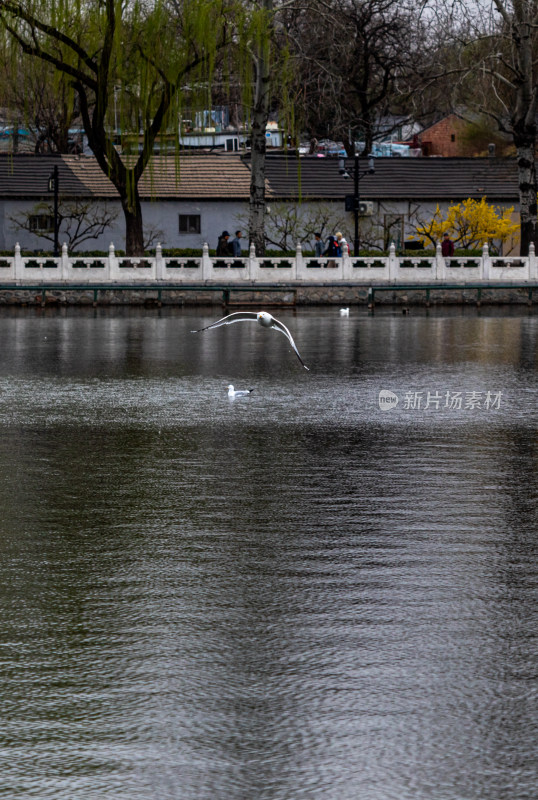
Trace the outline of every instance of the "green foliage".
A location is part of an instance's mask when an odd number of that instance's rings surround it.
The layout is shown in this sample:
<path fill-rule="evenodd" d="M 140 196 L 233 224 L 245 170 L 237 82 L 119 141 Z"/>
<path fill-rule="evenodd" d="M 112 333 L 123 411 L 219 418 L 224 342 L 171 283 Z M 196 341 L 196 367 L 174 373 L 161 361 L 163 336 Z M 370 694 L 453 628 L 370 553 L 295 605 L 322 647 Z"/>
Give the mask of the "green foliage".
<path fill-rule="evenodd" d="M 77 258 L 82 257 L 80 258 L 98 257 L 103 258 L 108 257 L 109 253 L 108 250 L 104 251 L 100 250 L 88 250 L 86 251 L 79 251 L 75 254 Z M 125 250 L 115 248 L 114 253 L 116 257 L 120 257 L 125 256 Z"/>
<path fill-rule="evenodd" d="M 463 257 L 467 256 L 480 257 L 482 256 L 482 248 L 455 248 L 455 257 Z"/>
<path fill-rule="evenodd" d="M 163 0 L 141 1 L 109 0 L 88 4 L 76 0 L 4 0 L 0 4 L 0 26 L 4 54 L 18 62 L 23 54 L 44 63 L 54 71 L 54 79 L 78 95 L 82 122 L 90 145 L 100 166 L 119 192 L 125 216 L 127 251 L 134 254 L 143 252 L 143 229 L 138 183 L 149 163 L 157 137 L 162 132 L 172 132 L 177 140 L 179 118 L 188 81 L 190 105 L 207 106 L 217 52 L 228 43 L 227 13 L 235 0 L 184 0 L 175 4 L 176 14 L 171 16 L 169 5 Z M 115 146 L 116 126 L 123 130 L 141 132 L 137 156 L 123 158 Z"/>
<path fill-rule="evenodd" d="M 196 257 L 201 257 L 202 253 L 202 248 L 162 248 L 162 255 L 165 257 L 185 257 L 189 256 Z M 155 249 L 150 249 L 147 253 L 155 256 Z"/>
<path fill-rule="evenodd" d="M 435 249 L 407 249 L 403 248 L 396 251 L 397 255 L 401 257 L 423 257 L 425 256 L 430 257 L 435 256 Z"/>
<path fill-rule="evenodd" d="M 191 257 L 200 258 L 202 254 L 202 248 L 162 248 L 162 255 L 167 258 L 174 257 L 180 258 Z M 436 252 L 431 249 L 412 251 L 402 250 L 397 252 L 398 257 L 434 257 Z M 358 256 L 364 258 L 389 256 L 389 250 L 380 250 L 361 249 Z M 455 257 L 482 257 L 482 249 L 455 249 Z M 76 253 L 76 257 L 98 257 L 103 258 L 108 257 L 108 250 L 85 250 Z M 269 250 L 265 253 L 268 258 L 295 257 L 295 250 Z M 25 257 L 31 256 L 42 257 L 50 256 L 51 251 L 37 251 L 23 250 L 20 254 Z M 0 250 L 0 257 L 13 257 L 14 250 Z M 124 249 L 115 249 L 115 257 L 121 257 L 126 255 Z M 156 249 L 150 249 L 145 251 L 144 256 L 155 257 Z M 314 251 L 303 250 L 303 255 L 307 257 L 314 257 Z M 209 256 L 216 257 L 215 249 L 209 249 Z M 244 256 L 248 255 L 244 250 Z"/>
<path fill-rule="evenodd" d="M 361 257 L 369 257 L 367 258 L 376 257 L 385 257 L 389 255 L 389 251 L 381 249 L 370 249 L 364 248 L 366 249 L 360 249 L 358 256 Z"/>

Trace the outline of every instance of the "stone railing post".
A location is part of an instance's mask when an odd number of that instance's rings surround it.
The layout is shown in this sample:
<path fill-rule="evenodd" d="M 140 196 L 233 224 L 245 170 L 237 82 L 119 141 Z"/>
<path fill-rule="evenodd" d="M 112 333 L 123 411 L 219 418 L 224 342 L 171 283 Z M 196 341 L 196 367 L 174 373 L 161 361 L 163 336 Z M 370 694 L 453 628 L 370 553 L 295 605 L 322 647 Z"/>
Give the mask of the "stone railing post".
<path fill-rule="evenodd" d="M 399 259 L 396 255 L 396 248 L 393 240 L 390 245 L 389 252 L 389 281 L 396 281 L 398 276 Z"/>
<path fill-rule="evenodd" d="M 156 243 L 155 262 L 155 275 L 157 280 L 160 281 L 165 279 L 165 269 L 164 260 L 162 254 L 162 247 L 160 242 Z"/>
<path fill-rule="evenodd" d="M 350 253 L 350 249 L 347 243 L 342 254 L 342 278 L 348 280 L 352 278 L 352 270 Z"/>
<path fill-rule="evenodd" d="M 296 279 L 303 274 L 304 270 L 304 261 L 301 242 L 297 242 L 296 248 L 295 263 L 295 267 L 293 271 L 293 278 Z"/>
<path fill-rule="evenodd" d="M 118 272 L 118 260 L 115 254 L 115 248 L 113 242 L 109 246 L 108 254 L 107 267 L 107 272 L 109 279 L 114 280 L 118 280 L 119 277 Z"/>
<path fill-rule="evenodd" d="M 60 274 L 62 280 L 68 281 L 70 277 L 69 270 L 69 258 L 67 244 L 64 242 L 61 249 Z"/>
<path fill-rule="evenodd" d="M 491 278 L 491 259 L 490 259 L 488 243 L 484 242 L 482 249 L 481 274 L 482 280 L 489 281 Z"/>
<path fill-rule="evenodd" d="M 207 242 L 204 242 L 202 250 L 202 280 L 205 281 L 211 280 L 213 272 L 213 268 L 212 261 L 209 255 L 209 246 Z"/>
<path fill-rule="evenodd" d="M 256 254 L 255 245 L 252 241 L 249 248 L 248 265 L 248 280 L 255 280 L 258 275 L 257 272 L 258 260 Z"/>
<path fill-rule="evenodd" d="M 529 280 L 533 281 L 538 279 L 538 265 L 535 250 L 535 246 L 532 241 L 529 246 L 528 267 L 528 272 Z"/>
<path fill-rule="evenodd" d="M 14 249 L 14 274 L 16 280 L 22 280 L 24 277 L 24 272 L 23 261 L 21 255 L 21 249 L 19 243 L 17 242 Z"/>
<path fill-rule="evenodd" d="M 442 281 L 446 281 L 447 277 L 447 270 L 446 261 L 442 254 L 442 249 L 441 244 L 439 241 L 436 246 L 436 257 L 435 255 L 436 270 L 435 279 Z"/>

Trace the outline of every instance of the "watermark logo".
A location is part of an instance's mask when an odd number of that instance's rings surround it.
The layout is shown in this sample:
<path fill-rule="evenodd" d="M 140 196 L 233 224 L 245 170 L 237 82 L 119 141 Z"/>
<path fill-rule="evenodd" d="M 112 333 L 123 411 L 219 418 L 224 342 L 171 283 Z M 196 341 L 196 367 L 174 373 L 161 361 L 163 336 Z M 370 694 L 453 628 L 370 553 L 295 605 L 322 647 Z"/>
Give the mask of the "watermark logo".
<path fill-rule="evenodd" d="M 460 410 L 473 411 L 483 411 L 500 410 L 503 391 L 490 390 L 484 391 L 457 391 L 442 389 L 430 389 L 428 390 L 407 390 L 403 392 L 401 407 L 402 411 L 456 411 Z M 394 392 L 384 389 L 379 392 L 379 406 L 381 410 L 386 411 L 392 410 L 398 405 L 400 398 Z"/>
<path fill-rule="evenodd" d="M 398 405 L 399 399 L 397 395 L 391 391 L 387 390 L 381 390 L 379 393 L 379 406 L 381 410 L 386 411 L 392 410 L 394 408 Z"/>

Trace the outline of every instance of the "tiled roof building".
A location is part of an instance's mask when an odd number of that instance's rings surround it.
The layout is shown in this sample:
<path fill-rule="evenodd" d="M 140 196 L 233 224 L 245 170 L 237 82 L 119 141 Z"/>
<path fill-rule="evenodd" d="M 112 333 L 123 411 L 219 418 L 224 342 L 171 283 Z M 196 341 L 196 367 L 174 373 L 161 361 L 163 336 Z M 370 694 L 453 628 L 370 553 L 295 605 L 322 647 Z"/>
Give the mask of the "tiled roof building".
<path fill-rule="evenodd" d="M 452 204 L 468 198 L 480 199 L 484 197 L 494 206 L 514 209 L 513 218 L 517 221 L 519 199 L 517 163 L 515 159 L 489 158 L 378 158 L 375 162 L 375 174 L 364 174 L 368 166 L 366 160 L 360 162 L 360 198 L 368 206 L 360 225 L 364 235 L 371 228 L 371 240 L 400 243 L 413 234 L 417 223 L 433 216 L 438 203 L 443 213 Z M 199 248 L 206 242 L 214 248 L 221 230 L 246 230 L 248 223 L 251 172 L 249 155 L 221 153 L 185 153 L 178 159 L 169 156 L 155 157 L 139 185 L 146 239 L 160 241 L 168 248 Z M 43 247 L 42 233 L 51 223 L 52 193 L 47 189 L 54 166 L 58 167 L 60 200 L 94 200 L 93 208 L 107 206 L 118 215 L 92 243 L 92 249 L 106 249 L 112 241 L 118 248 L 124 246 L 125 226 L 117 192 L 94 158 L 83 155 L 0 155 L 0 250 L 9 250 L 18 242 L 29 250 Z M 338 159 L 278 154 L 267 155 L 265 180 L 267 205 L 273 210 L 268 216 L 267 232 L 288 204 L 297 209 L 304 225 L 308 216 L 325 219 L 350 235 L 354 225 L 353 213 L 347 210 L 343 199 L 354 192 L 354 179 L 345 180 L 339 172 Z M 20 225 L 21 217 L 36 226 L 30 230 Z M 355 164 L 353 158 L 345 164 L 351 174 Z"/>
<path fill-rule="evenodd" d="M 361 177 L 359 194 L 366 199 L 458 200 L 486 196 L 492 201 L 518 203 L 518 179 L 516 159 L 446 158 L 442 159 L 399 158 L 380 158 L 375 160 L 375 174 Z M 141 197 L 147 200 L 182 200 L 193 199 L 248 200 L 250 193 L 250 160 L 234 154 L 215 153 L 211 154 L 184 154 L 177 160 L 173 157 L 155 157 L 139 185 Z M 111 182 L 103 173 L 93 157 L 69 155 L 0 155 L 0 198 L 35 198 L 48 196 L 48 180 L 54 166 L 58 165 L 60 194 L 67 197 L 117 198 L 117 193 Z M 353 192 L 353 180 L 345 180 L 339 175 L 337 159 L 268 155 L 266 170 L 266 197 L 273 199 L 340 199 Z M 348 172 L 353 168 L 353 160 L 347 160 Z M 361 172 L 367 165 L 361 161 Z"/>

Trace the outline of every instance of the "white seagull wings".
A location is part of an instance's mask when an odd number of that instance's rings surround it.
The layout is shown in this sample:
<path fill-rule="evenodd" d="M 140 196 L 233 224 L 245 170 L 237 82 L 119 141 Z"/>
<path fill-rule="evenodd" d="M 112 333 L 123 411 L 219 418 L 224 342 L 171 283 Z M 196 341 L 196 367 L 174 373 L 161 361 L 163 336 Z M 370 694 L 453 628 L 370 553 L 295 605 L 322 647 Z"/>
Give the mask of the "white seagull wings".
<path fill-rule="evenodd" d="M 201 329 L 190 331 L 195 333 L 230 324 L 249 321 L 259 323 L 262 327 L 271 328 L 285 335 L 296 354 L 299 360 L 305 369 L 309 369 L 304 362 L 301 357 L 289 330 L 284 324 L 267 312 L 235 312 Z"/>

